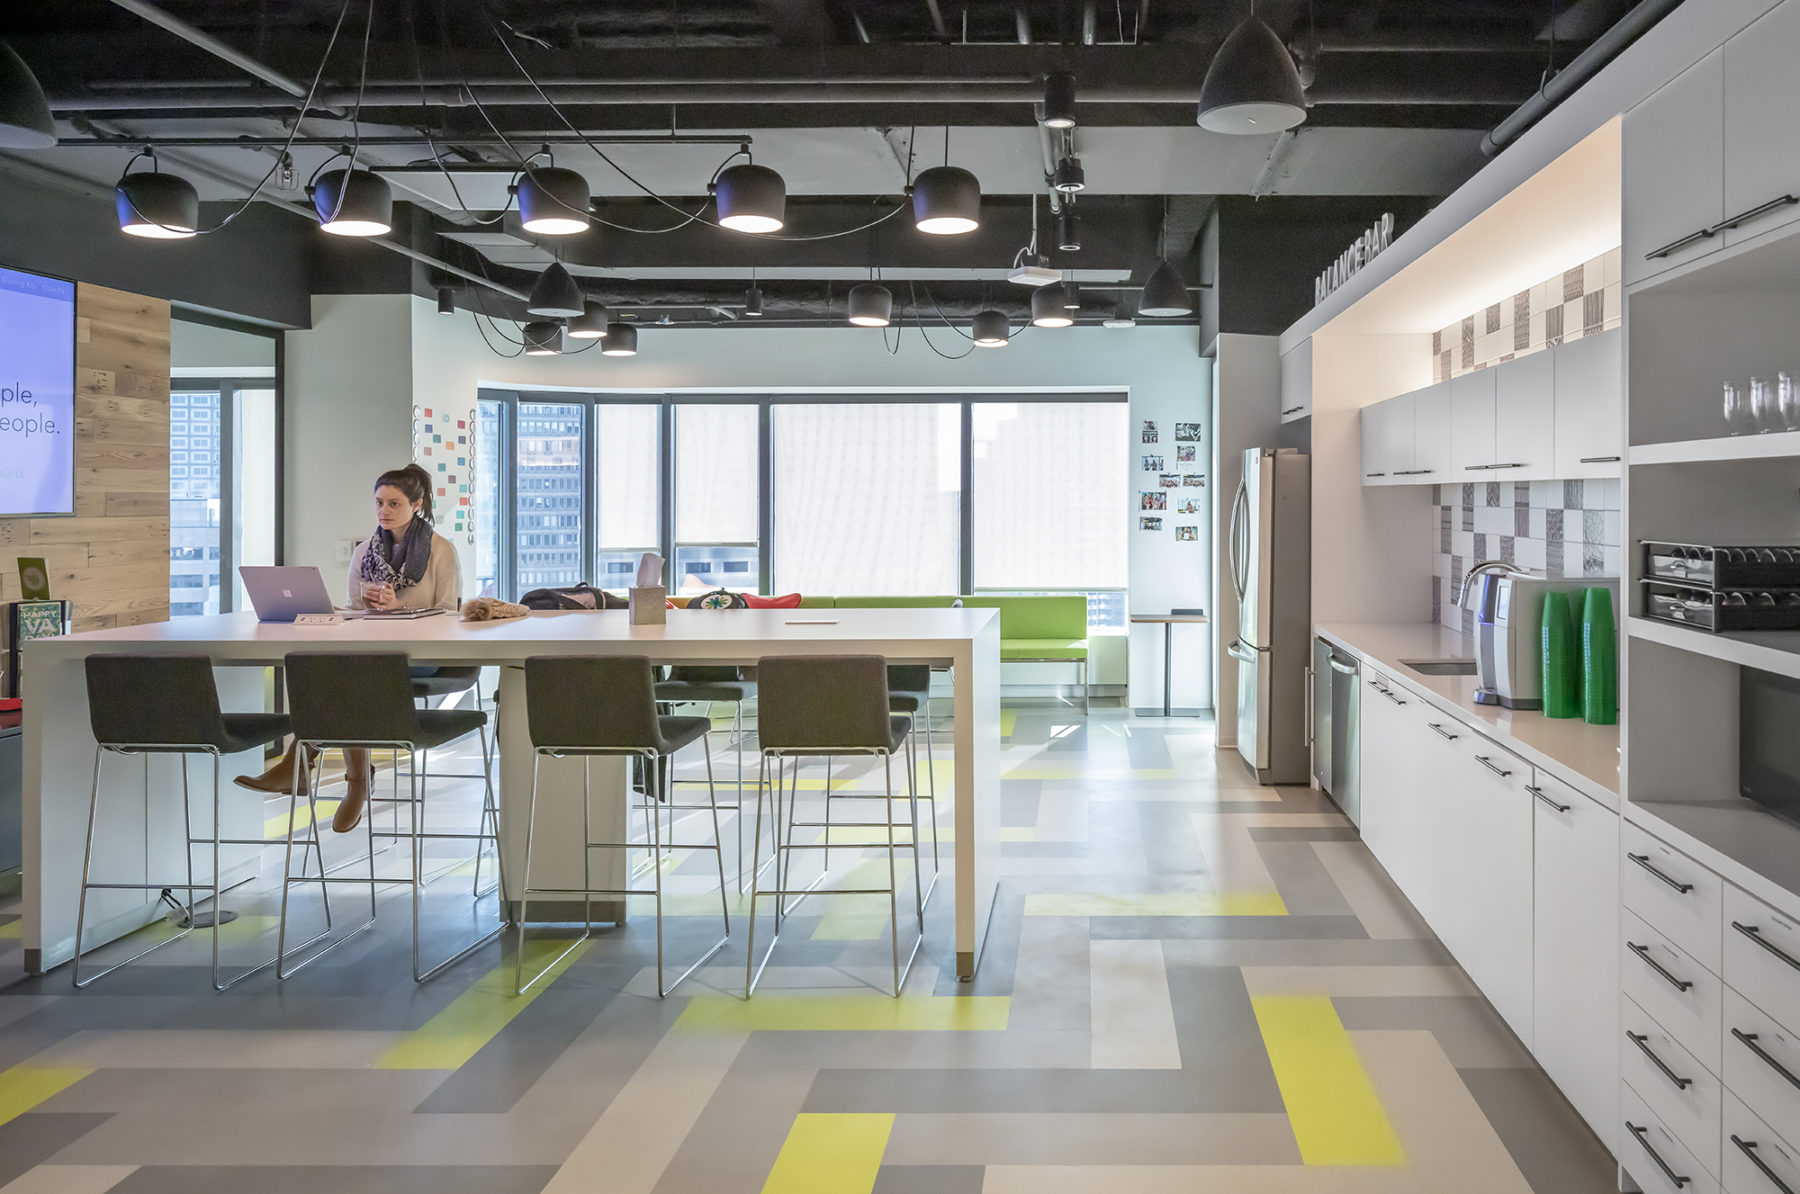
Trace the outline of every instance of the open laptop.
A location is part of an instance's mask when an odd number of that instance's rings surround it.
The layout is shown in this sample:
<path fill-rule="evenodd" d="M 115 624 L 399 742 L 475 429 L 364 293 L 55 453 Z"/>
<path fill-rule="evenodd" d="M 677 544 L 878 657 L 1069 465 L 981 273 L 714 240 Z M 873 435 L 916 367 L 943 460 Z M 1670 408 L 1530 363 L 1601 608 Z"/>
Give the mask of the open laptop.
<path fill-rule="evenodd" d="M 247 593 L 260 622 L 291 622 L 299 615 L 340 613 L 345 618 L 373 617 L 400 619 L 418 618 L 443 613 L 439 609 L 384 611 L 338 609 L 334 607 L 319 569 L 311 566 L 240 566 L 239 570 Z"/>

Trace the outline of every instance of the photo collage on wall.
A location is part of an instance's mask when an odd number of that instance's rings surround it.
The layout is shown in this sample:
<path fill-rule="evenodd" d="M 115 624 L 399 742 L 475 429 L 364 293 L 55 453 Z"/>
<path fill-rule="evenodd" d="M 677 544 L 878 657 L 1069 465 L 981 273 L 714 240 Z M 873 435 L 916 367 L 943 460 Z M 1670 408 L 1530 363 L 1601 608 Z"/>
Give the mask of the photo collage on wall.
<path fill-rule="evenodd" d="M 1174 429 L 1176 471 L 1168 471 L 1163 454 L 1144 454 L 1141 458 L 1141 472 L 1156 476 L 1156 489 L 1140 489 L 1139 511 L 1168 511 L 1171 507 L 1166 489 L 1205 488 L 1205 473 L 1179 471 L 1182 467 L 1196 467 L 1200 462 L 1198 452 L 1203 426 L 1197 422 L 1175 422 Z M 1172 506 L 1176 513 L 1198 516 L 1205 511 L 1198 497 L 1178 497 Z M 1155 420 L 1142 420 L 1140 437 L 1142 445 L 1160 444 L 1160 430 Z M 1198 523 L 1182 523 L 1175 526 L 1176 542 L 1199 542 Z M 1139 530 L 1158 532 L 1162 530 L 1162 517 L 1140 517 Z M 1148 475 L 1143 483 L 1150 484 Z"/>
<path fill-rule="evenodd" d="M 476 413 L 473 408 L 460 412 L 415 406 L 413 410 L 414 458 L 433 478 L 438 532 L 448 535 L 454 534 L 471 546 L 475 540 L 474 509 L 472 503 L 475 461 L 473 441 Z"/>

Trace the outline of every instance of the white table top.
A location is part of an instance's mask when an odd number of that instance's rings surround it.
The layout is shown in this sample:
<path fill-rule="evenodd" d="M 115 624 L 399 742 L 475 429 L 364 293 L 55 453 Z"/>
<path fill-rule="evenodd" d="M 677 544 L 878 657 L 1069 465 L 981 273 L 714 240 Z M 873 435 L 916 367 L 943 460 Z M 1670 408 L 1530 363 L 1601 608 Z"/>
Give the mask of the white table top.
<path fill-rule="evenodd" d="M 26 645 L 27 658 L 79 657 L 102 652 L 138 653 L 199 651 L 221 662 L 277 664 L 288 651 L 401 651 L 431 663 L 512 663 L 534 654 L 644 654 L 658 661 L 743 662 L 765 654 L 879 654 L 901 662 L 949 662 L 979 637 L 998 639 L 998 610 L 979 607 L 803 610 L 670 610 L 665 625 L 633 626 L 628 611 L 566 611 L 534 613 L 522 619 L 467 623 L 452 615 L 400 620 L 356 619 L 329 627 L 260 622 L 250 613 L 198 617 L 35 640 Z"/>

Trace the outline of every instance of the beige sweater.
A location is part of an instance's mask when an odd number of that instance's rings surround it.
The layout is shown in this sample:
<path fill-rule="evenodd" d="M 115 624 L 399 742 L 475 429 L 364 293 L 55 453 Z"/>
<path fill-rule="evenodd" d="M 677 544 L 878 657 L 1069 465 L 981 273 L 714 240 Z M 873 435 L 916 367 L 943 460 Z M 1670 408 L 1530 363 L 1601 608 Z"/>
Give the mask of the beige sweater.
<path fill-rule="evenodd" d="M 442 534 L 433 533 L 426 573 L 418 584 L 397 592 L 404 609 L 442 608 L 453 612 L 459 608 L 461 596 L 461 582 L 460 569 L 454 544 Z M 366 608 L 362 596 L 363 585 L 362 566 L 365 555 L 371 548 L 371 540 L 363 540 L 354 550 L 348 572 L 348 605 L 354 609 Z"/>

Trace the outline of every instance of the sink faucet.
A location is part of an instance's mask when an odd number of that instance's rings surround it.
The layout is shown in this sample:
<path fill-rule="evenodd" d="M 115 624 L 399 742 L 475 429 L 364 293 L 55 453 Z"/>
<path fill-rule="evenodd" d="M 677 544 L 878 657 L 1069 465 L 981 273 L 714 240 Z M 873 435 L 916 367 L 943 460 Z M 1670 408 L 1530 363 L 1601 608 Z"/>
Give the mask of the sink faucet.
<path fill-rule="evenodd" d="M 1474 564 L 1462 577 L 1455 600 L 1459 608 L 1469 608 L 1465 603 L 1469 590 L 1471 581 L 1478 575 L 1491 572 L 1514 575 L 1529 575 L 1528 571 L 1509 562 L 1498 560 L 1488 560 Z"/>

